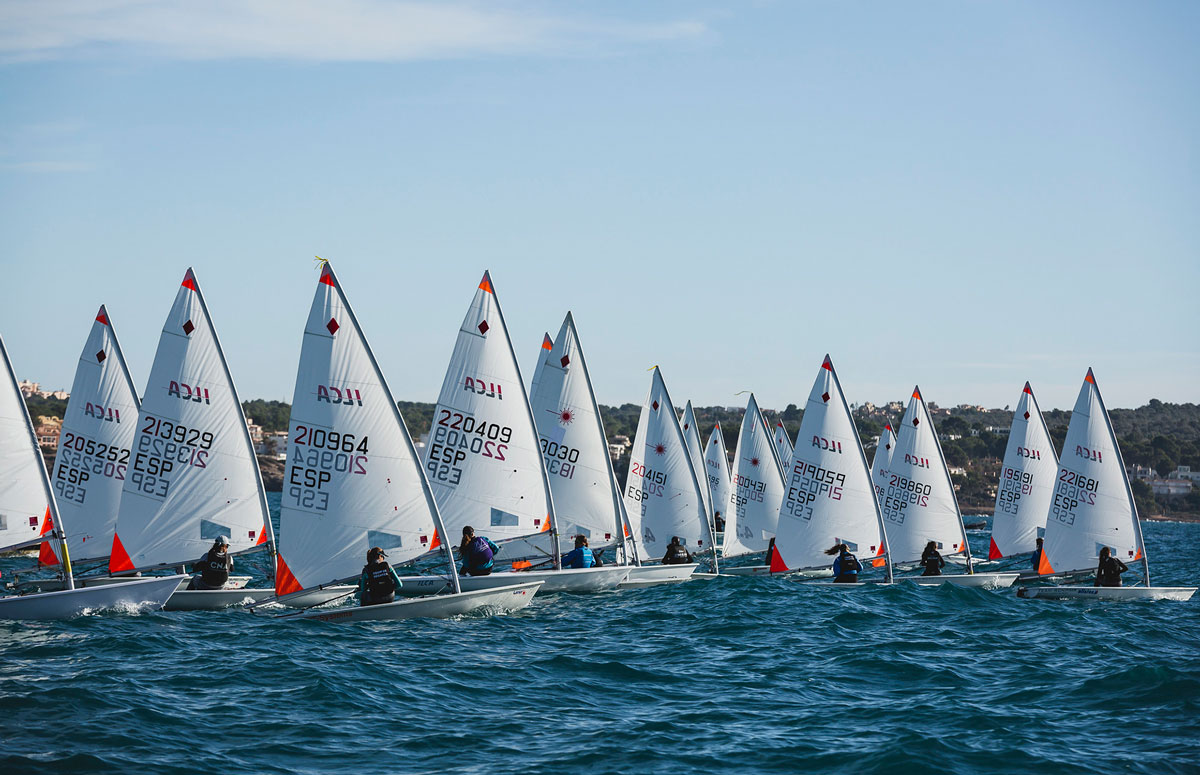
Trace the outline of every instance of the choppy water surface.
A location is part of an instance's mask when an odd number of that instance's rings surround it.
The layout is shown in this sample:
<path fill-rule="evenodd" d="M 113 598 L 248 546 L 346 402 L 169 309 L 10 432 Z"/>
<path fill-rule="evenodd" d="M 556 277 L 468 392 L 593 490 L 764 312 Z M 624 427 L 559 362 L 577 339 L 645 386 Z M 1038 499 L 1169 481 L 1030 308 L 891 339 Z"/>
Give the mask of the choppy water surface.
<path fill-rule="evenodd" d="M 590 596 L 546 596 L 515 616 L 356 624 L 282 623 L 241 611 L 92 616 L 61 623 L 0 623 L 0 772 L 250 773 L 490 772 L 855 772 L 1196 772 L 1200 764 L 1200 602 L 1074 603 L 1017 600 L 1014 591 L 898 587 L 847 591 L 810 587 L 785 579 L 733 578 Z M 1144 530 L 1158 585 L 1200 581 L 1200 525 L 1147 523 Z"/>

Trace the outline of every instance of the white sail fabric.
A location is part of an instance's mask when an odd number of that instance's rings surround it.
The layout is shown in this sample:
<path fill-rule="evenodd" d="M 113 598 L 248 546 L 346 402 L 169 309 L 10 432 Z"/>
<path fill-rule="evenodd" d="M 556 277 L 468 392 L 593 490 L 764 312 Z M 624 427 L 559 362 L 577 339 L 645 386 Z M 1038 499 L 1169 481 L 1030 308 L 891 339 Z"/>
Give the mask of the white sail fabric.
<path fill-rule="evenodd" d="M 766 424 L 753 394 L 751 394 L 742 423 L 732 471 L 733 507 L 727 515 L 723 551 L 727 557 L 764 551 L 776 533 L 780 510 L 785 493 L 784 479 L 772 435 Z"/>
<path fill-rule="evenodd" d="M 786 473 L 790 468 L 791 459 L 793 454 L 793 444 L 788 436 L 786 428 L 781 419 L 776 422 L 774 429 L 774 442 L 776 447 L 777 455 L 779 459 L 786 478 Z"/>
<path fill-rule="evenodd" d="M 124 483 L 109 565 L 110 573 L 192 562 L 203 556 L 220 534 L 229 538 L 231 554 L 269 542 L 271 528 L 262 482 L 246 420 L 196 277 L 189 267 L 163 328 L 139 415 L 129 468 Z"/>
<path fill-rule="evenodd" d="M 324 264 L 304 332 L 289 425 L 289 442 L 281 505 L 281 530 L 276 590 L 281 595 L 358 576 L 370 547 L 382 547 L 393 564 L 407 562 L 437 549 L 446 539 L 437 528 L 437 506 L 404 421 L 332 267 Z"/>
<path fill-rule="evenodd" d="M 719 423 L 717 423 L 710 435 L 705 451 L 705 468 L 713 509 L 714 532 L 718 525 L 724 523 L 732 503 L 732 494 L 731 473 L 729 468 L 727 451 Z"/>
<path fill-rule="evenodd" d="M 634 534 L 640 536 L 643 559 L 662 556 L 673 537 L 679 537 L 691 552 L 706 551 L 712 547 L 712 537 L 704 508 L 700 482 L 697 478 L 680 425 L 659 369 L 655 366 L 650 389 L 640 415 L 635 441 L 630 453 L 630 465 L 623 494 L 629 521 Z"/>
<path fill-rule="evenodd" d="M 968 552 L 965 530 L 945 460 L 926 406 L 917 386 L 909 402 L 889 465 L 888 474 L 884 483 L 884 494 L 879 504 L 883 514 L 893 563 L 911 563 L 919 560 L 927 543 L 934 540 L 940 553 L 946 555 Z"/>
<path fill-rule="evenodd" d="M 529 394 L 532 397 L 539 382 L 546 363 L 550 357 L 553 349 L 554 343 L 548 332 L 545 332 L 542 344 L 540 349 L 538 355 L 530 385 Z"/>
<path fill-rule="evenodd" d="M 35 544 L 52 522 L 61 530 L 62 526 L 54 514 L 55 505 L 50 492 L 44 464 L 27 410 L 2 338 L 0 336 L 0 358 L 3 362 L 4 373 L 0 375 L 0 551 Z"/>
<path fill-rule="evenodd" d="M 706 467 L 704 461 L 704 449 L 699 435 L 697 422 L 691 401 L 687 401 L 681 422 L 681 427 L 687 443 L 690 458 L 696 475 L 703 485 L 706 474 Z M 708 521 L 712 525 L 713 506 L 711 498 L 711 490 L 706 486 L 701 486 L 701 492 Z"/>
<path fill-rule="evenodd" d="M 426 472 L 443 519 L 456 544 L 463 526 L 472 526 L 477 533 L 498 542 L 538 535 L 543 540 L 505 549 L 504 560 L 552 552 L 549 542 L 553 520 L 553 506 L 534 420 L 502 313 L 489 276 L 486 271 L 462 324 L 437 403 L 425 455 Z"/>
<path fill-rule="evenodd" d="M 873 486 L 876 493 L 877 500 L 881 503 L 885 496 L 891 457 L 895 447 L 896 435 L 889 422 L 884 428 L 880 435 L 872 462 L 871 474 Z"/>
<path fill-rule="evenodd" d="M 540 375 L 529 398 L 538 429 L 542 454 L 553 497 L 556 525 L 564 546 L 571 548 L 574 535 L 585 535 L 593 551 L 621 543 L 624 526 L 621 499 L 616 488 L 608 446 L 586 363 L 572 315 L 568 312 L 562 326 L 545 357 L 539 357 Z"/>
<path fill-rule="evenodd" d="M 1015 411 L 999 479 L 988 558 L 992 560 L 1034 551 L 1039 529 L 1044 529 L 1054 492 L 1058 470 L 1058 459 L 1049 433 L 1030 385 L 1027 381 Z"/>
<path fill-rule="evenodd" d="M 1113 557 L 1129 562 L 1145 558 L 1136 508 L 1123 462 L 1108 415 L 1093 374 L 1089 369 L 1072 412 L 1047 522 L 1039 573 L 1046 574 L 1093 569 L 1097 567 L 1100 548 L 1109 547 Z"/>
<path fill-rule="evenodd" d="M 869 558 L 882 558 L 885 553 L 882 520 L 867 463 L 851 413 L 828 354 L 823 362 L 808 398 L 787 477 L 787 490 L 780 512 L 774 553 L 770 559 L 773 572 L 827 566 L 833 561 L 824 551 L 843 542 L 865 565 Z"/>
<path fill-rule="evenodd" d="M 60 513 L 73 529 L 67 540 L 69 554 L 75 562 L 107 557 L 111 549 L 123 485 L 130 469 L 140 404 L 107 310 L 100 306 L 79 360 L 62 425 L 52 480 Z M 45 543 L 41 556 L 58 563 L 57 541 Z"/>

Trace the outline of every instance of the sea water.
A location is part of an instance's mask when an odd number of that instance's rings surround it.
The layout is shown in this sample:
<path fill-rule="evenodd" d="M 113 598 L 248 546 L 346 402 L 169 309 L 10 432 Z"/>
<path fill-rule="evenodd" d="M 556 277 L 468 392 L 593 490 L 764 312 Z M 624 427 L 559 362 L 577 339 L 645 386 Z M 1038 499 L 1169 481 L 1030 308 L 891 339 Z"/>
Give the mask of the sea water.
<path fill-rule="evenodd" d="M 525 611 L 503 616 L 345 624 L 277 621 L 242 610 L 87 616 L 64 622 L 0 622 L 0 772 L 243 773 L 855 773 L 1184 773 L 1200 769 L 1200 603 L 1017 600 L 1014 591 L 911 586 L 838 590 L 782 578 L 735 577 L 584 596 L 539 596 Z M 1200 582 L 1200 524 L 1144 523 L 1156 585 Z M 970 536 L 977 551 L 987 545 L 986 531 Z M 29 561 L 10 558 L 0 563 L 5 572 Z"/>

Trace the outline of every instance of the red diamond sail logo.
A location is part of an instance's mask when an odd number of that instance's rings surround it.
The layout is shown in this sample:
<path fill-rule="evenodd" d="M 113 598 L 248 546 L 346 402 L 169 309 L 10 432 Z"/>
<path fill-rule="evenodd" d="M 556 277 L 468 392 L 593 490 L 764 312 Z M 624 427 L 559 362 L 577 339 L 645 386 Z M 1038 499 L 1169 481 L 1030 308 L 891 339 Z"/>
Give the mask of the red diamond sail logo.
<path fill-rule="evenodd" d="M 485 334 L 489 329 L 486 319 L 480 323 L 477 327 L 481 334 Z"/>
<path fill-rule="evenodd" d="M 653 410 L 657 411 L 659 407 L 659 404 L 656 399 L 655 401 L 653 401 L 651 406 Z"/>
<path fill-rule="evenodd" d="M 189 318 L 183 325 L 182 328 L 186 335 L 190 335 L 194 331 L 195 327 Z"/>
<path fill-rule="evenodd" d="M 102 363 L 107 357 L 105 352 L 102 350 L 96 354 L 96 358 L 98 362 Z"/>
<path fill-rule="evenodd" d="M 1027 421 L 1030 417 L 1030 414 L 1027 410 L 1024 414 L 1024 417 Z"/>
<path fill-rule="evenodd" d="M 913 426 L 915 427 L 919 425 L 919 418 L 914 418 L 913 421 Z"/>
<path fill-rule="evenodd" d="M 332 316 L 326 325 L 327 329 L 331 335 L 334 335 L 340 327 L 336 320 Z"/>
<path fill-rule="evenodd" d="M 830 398 L 830 394 L 827 392 L 822 393 L 822 398 L 823 402 L 828 402 Z"/>
<path fill-rule="evenodd" d="M 568 356 L 564 355 L 560 360 L 561 366 L 565 368 L 569 363 L 570 361 Z"/>

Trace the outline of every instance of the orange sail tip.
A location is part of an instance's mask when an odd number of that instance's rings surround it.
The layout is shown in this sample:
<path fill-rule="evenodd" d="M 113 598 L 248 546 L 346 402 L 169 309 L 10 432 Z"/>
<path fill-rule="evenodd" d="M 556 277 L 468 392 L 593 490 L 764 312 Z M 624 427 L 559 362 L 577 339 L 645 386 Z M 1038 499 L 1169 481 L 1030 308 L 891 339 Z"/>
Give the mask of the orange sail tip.
<path fill-rule="evenodd" d="M 1089 367 L 1087 374 L 1085 377 L 1085 381 L 1091 383 L 1095 386 L 1095 381 L 1093 372 L 1091 368 Z"/>
<path fill-rule="evenodd" d="M 769 559 L 769 573 L 778 573 L 787 572 L 789 569 L 784 562 L 776 546 L 772 544 Z"/>
<path fill-rule="evenodd" d="M 435 528 L 432 540 L 430 543 L 429 550 L 433 550 L 438 548 L 442 544 L 441 540 L 440 535 Z"/>
<path fill-rule="evenodd" d="M 336 287 L 336 284 L 333 278 L 332 272 L 327 262 L 322 264 L 321 275 L 319 281 L 319 283 Z"/>
<path fill-rule="evenodd" d="M 265 523 L 258 533 L 257 539 L 255 543 L 256 546 L 263 545 L 267 543 L 267 533 Z"/>
<path fill-rule="evenodd" d="M 277 564 L 275 590 L 278 597 L 300 591 L 303 587 L 298 581 L 292 573 L 281 555 L 277 555 Z"/>
<path fill-rule="evenodd" d="M 1024 386 L 1023 392 L 1026 394 L 1032 395 L 1032 390 L 1029 382 L 1027 381 Z"/>
<path fill-rule="evenodd" d="M 550 337 L 548 333 L 544 333 L 544 339 L 542 345 L 542 349 L 547 350 L 553 350 L 553 342 Z"/>
<path fill-rule="evenodd" d="M 891 423 L 889 423 L 885 425 L 886 430 L 890 432 L 894 432 L 890 424 Z"/>
<path fill-rule="evenodd" d="M 114 533 L 113 546 L 110 554 L 109 573 L 115 573 L 133 570 L 134 566 L 118 535 Z"/>
<path fill-rule="evenodd" d="M 1003 559 L 1003 555 L 996 544 L 993 537 L 989 539 L 990 541 L 988 559 L 991 560 Z"/>
<path fill-rule="evenodd" d="M 923 400 L 918 386 L 916 386 L 911 397 L 919 400 Z"/>
<path fill-rule="evenodd" d="M 832 363 L 829 355 L 826 353 L 822 364 L 822 368 L 828 370 L 832 370 Z"/>
<path fill-rule="evenodd" d="M 101 305 L 95 319 L 97 323 L 98 322 L 105 325 L 109 324 L 108 320 L 105 306 Z"/>
<path fill-rule="evenodd" d="M 493 293 L 493 290 L 489 272 L 485 271 L 478 288 L 488 293 Z"/>
<path fill-rule="evenodd" d="M 1047 553 L 1044 548 L 1039 558 L 1039 562 L 1037 570 L 1039 575 L 1050 575 L 1054 573 L 1054 570 L 1048 560 Z"/>
<path fill-rule="evenodd" d="M 180 286 L 190 289 L 196 292 L 197 288 L 194 274 L 192 269 L 189 267 Z"/>
<path fill-rule="evenodd" d="M 539 532 L 549 532 L 550 528 L 550 523 L 549 514 L 543 522 L 542 526 Z"/>
<path fill-rule="evenodd" d="M 878 568 L 886 566 L 885 551 L 883 545 L 881 544 L 875 557 L 872 561 L 872 567 Z"/>
<path fill-rule="evenodd" d="M 1140 546 L 1136 549 L 1136 554 L 1133 559 L 1136 561 L 1140 561 L 1142 558 L 1142 550 Z"/>
<path fill-rule="evenodd" d="M 40 546 L 38 559 L 39 565 L 46 566 L 53 566 L 59 563 L 58 558 L 51 546 L 50 542 L 43 542 Z"/>
<path fill-rule="evenodd" d="M 513 570 L 522 570 L 532 567 L 532 562 L 525 560 L 517 560 L 512 562 L 512 566 Z"/>

